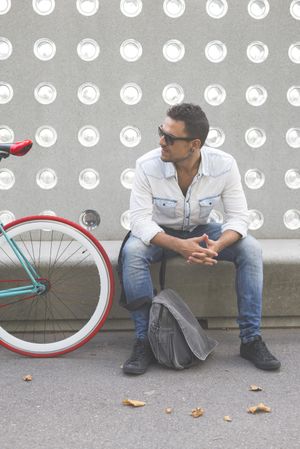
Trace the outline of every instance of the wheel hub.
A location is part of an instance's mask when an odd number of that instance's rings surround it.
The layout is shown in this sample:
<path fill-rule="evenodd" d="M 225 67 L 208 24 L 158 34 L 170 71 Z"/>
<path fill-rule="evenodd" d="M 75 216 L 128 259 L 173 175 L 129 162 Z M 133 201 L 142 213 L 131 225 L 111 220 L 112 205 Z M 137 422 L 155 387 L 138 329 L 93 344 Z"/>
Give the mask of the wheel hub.
<path fill-rule="evenodd" d="M 40 295 L 44 295 L 48 293 L 49 292 L 51 288 L 51 284 L 49 280 L 47 279 L 41 278 L 43 279 L 38 279 L 39 283 L 45 286 L 45 290 L 44 291 L 40 293 Z"/>

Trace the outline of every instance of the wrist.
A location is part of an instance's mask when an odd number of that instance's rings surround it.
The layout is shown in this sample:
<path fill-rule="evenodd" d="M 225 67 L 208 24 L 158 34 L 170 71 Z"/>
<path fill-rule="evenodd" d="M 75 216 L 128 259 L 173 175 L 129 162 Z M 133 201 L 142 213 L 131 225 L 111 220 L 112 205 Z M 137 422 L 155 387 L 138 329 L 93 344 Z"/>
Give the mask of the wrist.
<path fill-rule="evenodd" d="M 178 253 L 182 253 L 181 252 L 183 248 L 183 244 L 184 240 L 177 237 L 174 237 L 174 243 L 173 250 Z"/>
<path fill-rule="evenodd" d="M 214 250 L 218 253 L 224 249 L 224 245 L 223 247 L 222 242 L 218 241 L 215 241 Z"/>

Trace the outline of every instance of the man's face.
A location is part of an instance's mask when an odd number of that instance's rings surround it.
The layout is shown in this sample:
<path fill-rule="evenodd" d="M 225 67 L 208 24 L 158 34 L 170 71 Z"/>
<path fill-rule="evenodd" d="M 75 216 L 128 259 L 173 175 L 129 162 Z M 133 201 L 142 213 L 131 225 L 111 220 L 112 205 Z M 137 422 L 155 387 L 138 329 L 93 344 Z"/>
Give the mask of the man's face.
<path fill-rule="evenodd" d="M 188 141 L 184 140 L 174 140 L 173 144 L 168 143 L 165 137 L 161 135 L 159 142 L 162 150 L 161 155 L 161 160 L 165 162 L 170 162 L 177 163 L 192 158 L 197 147 L 197 140 Z M 187 138 L 191 137 L 187 133 L 184 122 L 175 120 L 167 116 L 164 121 L 161 127 L 162 131 L 174 137 Z"/>

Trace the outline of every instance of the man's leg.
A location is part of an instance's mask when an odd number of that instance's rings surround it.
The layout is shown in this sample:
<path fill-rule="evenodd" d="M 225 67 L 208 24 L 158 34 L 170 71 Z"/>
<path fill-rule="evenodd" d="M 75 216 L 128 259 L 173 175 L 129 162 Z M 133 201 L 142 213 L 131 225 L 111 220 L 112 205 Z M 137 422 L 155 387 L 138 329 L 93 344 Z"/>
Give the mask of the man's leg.
<path fill-rule="evenodd" d="M 126 297 L 128 310 L 130 310 L 135 326 L 136 341 L 130 358 L 123 364 L 123 371 L 128 374 L 143 374 L 153 359 L 151 348 L 147 337 L 148 329 L 150 307 L 153 296 L 153 286 L 150 271 L 150 265 L 161 260 L 163 251 L 160 247 L 153 245 L 147 246 L 139 239 L 131 235 L 124 247 L 122 253 L 122 271 L 123 285 Z"/>
<path fill-rule="evenodd" d="M 139 239 L 131 235 L 123 249 L 122 255 L 123 277 L 123 284 L 128 306 L 135 324 L 136 337 L 140 339 L 147 337 L 149 314 L 149 310 L 153 296 L 153 285 L 150 272 L 150 265 L 161 260 L 163 252 L 162 248 L 154 245 L 147 246 Z"/>
<path fill-rule="evenodd" d="M 219 253 L 217 260 L 223 260 L 233 262 L 236 268 L 236 288 L 238 311 L 238 317 L 237 321 L 240 329 L 241 347 L 241 356 L 250 360 L 258 367 L 262 369 L 276 369 L 280 367 L 280 362 L 270 354 L 260 336 L 260 328 L 262 308 L 263 274 L 263 265 L 261 248 L 256 239 L 249 235 L 247 237 L 236 242 Z M 211 224 L 197 227 L 194 231 L 199 235 L 205 233 L 213 240 L 217 240 L 221 234 L 221 225 L 217 224 Z"/>
<path fill-rule="evenodd" d="M 154 293 L 153 285 L 150 270 L 151 264 L 161 261 L 163 254 L 167 258 L 178 256 L 177 253 L 171 250 L 164 250 L 160 247 L 155 245 L 146 245 L 139 239 L 131 235 L 124 247 L 122 253 L 122 264 L 123 284 L 128 306 L 135 324 L 136 338 L 141 339 L 147 337 L 149 318 L 149 311 Z M 181 238 L 188 238 L 191 236 L 189 232 L 164 228 L 166 233 Z"/>

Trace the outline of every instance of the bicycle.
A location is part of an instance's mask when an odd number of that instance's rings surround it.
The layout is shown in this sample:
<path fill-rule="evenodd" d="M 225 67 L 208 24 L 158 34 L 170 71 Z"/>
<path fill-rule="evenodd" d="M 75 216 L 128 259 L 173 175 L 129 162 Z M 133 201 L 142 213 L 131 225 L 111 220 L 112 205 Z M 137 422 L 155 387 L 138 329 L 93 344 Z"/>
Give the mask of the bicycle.
<path fill-rule="evenodd" d="M 12 266 L 18 274 L 18 279 L 5 278 L 0 280 L 0 284 L 3 288 L 0 292 L 0 344 L 8 349 L 23 355 L 35 357 L 52 357 L 72 351 L 83 345 L 97 333 L 104 323 L 111 308 L 114 291 L 114 282 L 111 264 L 105 251 L 97 239 L 89 232 L 79 225 L 61 217 L 42 215 L 21 218 L 6 225 L 0 222 L 0 270 L 9 276 Z M 33 147 L 30 139 L 12 144 L 0 144 L 0 161 L 10 155 L 23 156 Z"/>

